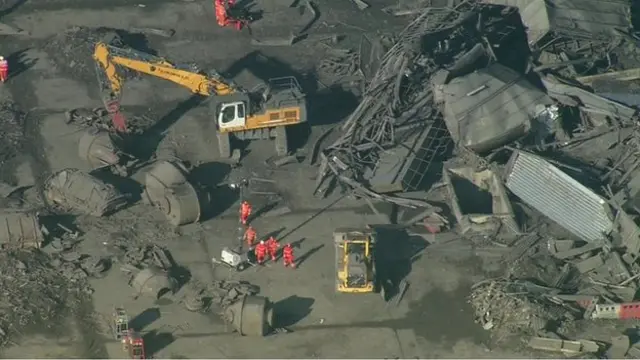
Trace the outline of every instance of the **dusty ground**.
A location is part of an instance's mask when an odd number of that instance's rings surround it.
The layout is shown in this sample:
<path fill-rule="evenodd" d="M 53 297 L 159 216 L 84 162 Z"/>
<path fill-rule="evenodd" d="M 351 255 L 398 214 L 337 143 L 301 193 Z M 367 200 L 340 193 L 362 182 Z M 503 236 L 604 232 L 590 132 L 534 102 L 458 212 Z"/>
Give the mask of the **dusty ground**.
<path fill-rule="evenodd" d="M 95 291 L 93 303 L 95 327 L 87 327 L 83 319 L 69 319 L 63 330 L 35 335 L 25 334 L 14 346 L 4 349 L 3 357 L 123 357 L 120 345 L 110 339 L 106 324 L 114 306 L 124 306 L 133 316 L 157 307 L 160 317 L 142 320 L 149 354 L 167 358 L 248 358 L 267 357 L 355 358 L 516 357 L 520 343 L 509 346 L 510 350 L 494 350 L 485 331 L 473 322 L 472 311 L 466 300 L 470 284 L 484 271 L 496 271 L 500 265 L 490 260 L 480 261 L 470 249 L 445 252 L 426 249 L 411 266 L 407 277 L 412 287 L 398 307 L 388 306 L 376 295 L 355 296 L 339 295 L 334 292 L 334 257 L 330 233 L 339 226 L 360 226 L 378 221 L 363 205 L 344 198 L 325 212 L 321 210 L 337 199 L 315 200 L 310 193 L 316 169 L 307 165 L 297 165 L 269 172 L 262 161 L 273 154 L 272 143 L 253 142 L 242 168 L 230 173 L 228 167 L 217 163 L 214 129 L 205 108 L 185 108 L 188 91 L 170 83 L 147 77 L 127 82 L 124 99 L 126 110 L 149 114 L 170 131 L 164 140 L 176 144 L 182 157 L 202 166 L 202 176 L 214 183 L 251 174 L 272 179 L 294 212 L 277 218 L 259 217 L 254 223 L 261 235 L 280 230 L 278 238 L 285 241 L 302 241 L 297 256 L 308 255 L 295 272 L 274 263 L 239 274 L 225 269 L 212 269 L 211 260 L 226 245 L 233 244 L 237 226 L 235 197 L 221 196 L 220 206 L 225 212 L 205 222 L 175 230 L 169 228 L 162 215 L 139 203 L 106 219 L 79 218 L 77 223 L 85 233 L 83 251 L 103 255 L 110 240 L 122 236 L 134 242 L 154 242 L 168 246 L 176 260 L 191 271 L 192 278 L 206 283 L 215 278 L 246 279 L 261 286 L 262 293 L 275 301 L 292 333 L 257 339 L 234 335 L 217 317 L 188 313 L 180 303 L 182 292 L 175 295 L 170 303 L 155 304 L 145 297 L 135 299 L 122 274 L 115 268 L 106 278 L 93 281 Z M 223 71 L 252 51 L 247 34 L 216 26 L 211 1 L 96 1 L 43 0 L 25 2 L 1 19 L 30 32 L 30 37 L 5 37 L 0 44 L 0 54 L 9 57 L 15 71 L 10 81 L 0 87 L 0 97 L 14 99 L 29 115 L 25 128 L 31 145 L 17 158 L 4 165 L 3 177 L 21 185 L 35 183 L 52 171 L 68 167 L 87 168 L 76 152 L 80 130 L 64 123 L 63 112 L 70 108 L 100 106 L 96 82 L 55 64 L 61 53 L 43 48 L 50 38 L 72 26 L 127 28 L 131 26 L 170 27 L 177 31 L 173 39 L 150 38 L 150 47 L 174 61 L 199 64 L 203 70 L 211 66 Z M 384 1 L 371 1 L 373 9 L 360 13 L 347 1 L 317 1 L 322 17 L 313 29 L 314 35 L 335 32 L 348 35 L 344 46 L 354 46 L 364 32 L 375 33 L 382 29 L 397 30 L 401 22 L 379 13 Z M 259 76 L 280 76 L 296 71 L 300 77 L 325 53 L 325 47 L 313 42 L 302 43 L 291 48 L 261 48 L 266 55 L 276 57 L 284 64 L 271 69 L 253 69 L 256 75 L 242 72 L 237 80 L 249 87 Z M 285 34 L 306 21 L 286 1 L 266 0 L 259 4 L 265 11 L 264 19 L 253 26 L 254 35 Z M 326 97 L 312 120 L 311 138 L 320 134 L 324 123 L 338 120 L 340 115 L 326 110 L 346 101 Z M 411 240 L 418 249 L 424 248 L 424 240 Z M 321 86 L 312 81 L 305 82 L 306 88 Z M 257 205 L 265 200 L 248 196 Z"/>

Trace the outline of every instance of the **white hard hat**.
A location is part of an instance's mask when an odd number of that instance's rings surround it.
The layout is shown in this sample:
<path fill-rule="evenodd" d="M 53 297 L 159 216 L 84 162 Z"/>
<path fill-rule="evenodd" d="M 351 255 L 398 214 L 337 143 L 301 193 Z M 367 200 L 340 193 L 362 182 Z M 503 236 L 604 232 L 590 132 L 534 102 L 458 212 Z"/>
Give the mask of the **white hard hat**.
<path fill-rule="evenodd" d="M 262 241 L 261 239 L 260 244 L 264 244 L 265 243 L 263 239 Z"/>
<path fill-rule="evenodd" d="M 3 56 L 0 56 L 0 61 L 5 59 L 4 58 Z"/>

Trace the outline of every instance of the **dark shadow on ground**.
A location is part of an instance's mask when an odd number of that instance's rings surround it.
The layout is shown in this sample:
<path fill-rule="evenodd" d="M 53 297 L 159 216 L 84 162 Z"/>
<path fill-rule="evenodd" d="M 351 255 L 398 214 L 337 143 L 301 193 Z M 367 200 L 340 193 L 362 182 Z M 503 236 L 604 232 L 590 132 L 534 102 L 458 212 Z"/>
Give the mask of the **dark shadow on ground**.
<path fill-rule="evenodd" d="M 156 150 L 158 146 L 165 136 L 167 130 L 184 115 L 190 110 L 198 106 L 204 102 L 205 98 L 199 95 L 194 94 L 185 100 L 181 102 L 173 109 L 161 118 L 141 136 L 136 138 L 135 144 L 130 144 L 128 151 L 130 153 L 134 156 L 144 161 L 149 159 Z"/>
<path fill-rule="evenodd" d="M 269 232 L 269 233 L 262 235 L 259 234 L 258 237 L 261 240 L 265 240 L 265 241 L 271 237 L 272 236 L 277 240 L 278 240 L 278 236 L 286 229 L 286 227 L 282 227 L 274 231 Z"/>
<path fill-rule="evenodd" d="M 148 326 L 157 320 L 160 319 L 161 315 L 160 309 L 156 307 L 148 308 L 130 320 L 129 326 L 136 331 L 140 331 L 144 330 L 144 328 Z"/>
<path fill-rule="evenodd" d="M 313 305 L 315 301 L 313 298 L 300 297 L 295 294 L 273 304 L 274 318 L 273 328 L 280 328 L 292 326 L 300 321 L 310 314 Z"/>
<path fill-rule="evenodd" d="M 104 181 L 116 187 L 121 192 L 130 196 L 130 204 L 133 204 L 141 199 L 141 195 L 143 191 L 143 186 L 139 183 L 132 179 L 119 176 L 114 174 L 107 168 L 102 168 L 94 170 L 91 174 Z"/>
<path fill-rule="evenodd" d="M 396 229 L 382 225 L 375 226 L 376 235 L 376 246 L 374 253 L 376 264 L 377 283 L 384 287 L 384 291 L 386 299 L 392 298 L 398 291 L 398 286 L 403 279 L 411 272 L 413 262 L 417 261 L 420 257 L 420 253 L 425 249 L 427 244 L 424 239 L 418 236 L 409 236 L 405 229 Z"/>
<path fill-rule="evenodd" d="M 231 165 L 217 162 L 207 162 L 199 165 L 192 169 L 189 175 L 191 180 L 197 183 L 202 184 L 206 186 L 216 186 L 222 182 L 231 171 Z"/>
<path fill-rule="evenodd" d="M 211 203 L 204 207 L 200 220 L 203 221 L 213 218 L 222 214 L 230 207 L 238 201 L 239 197 L 239 193 L 237 189 L 234 189 L 226 185 L 222 185 L 218 186 L 208 186 L 202 189 L 204 191 L 208 193 Z"/>
<path fill-rule="evenodd" d="M 258 209 L 255 213 L 250 216 L 249 221 L 251 221 L 272 210 L 278 206 L 276 205 L 279 205 L 281 201 L 277 200 L 275 201 L 271 201 L 266 204 Z"/>
<path fill-rule="evenodd" d="M 164 332 L 159 332 L 156 330 L 151 330 L 143 335 L 144 342 L 145 346 L 146 356 L 148 358 L 152 358 L 155 354 L 175 341 L 175 338 L 172 333 Z"/>
<path fill-rule="evenodd" d="M 26 53 L 30 48 L 26 48 L 15 52 L 8 55 L 6 59 L 9 65 L 9 73 L 8 75 L 10 80 L 35 65 L 38 59 L 33 59 L 27 58 Z"/>
<path fill-rule="evenodd" d="M 298 258 L 295 261 L 296 267 L 300 267 L 302 263 L 303 263 L 308 259 L 314 254 L 324 247 L 324 243 L 315 247 L 304 253 Z"/>

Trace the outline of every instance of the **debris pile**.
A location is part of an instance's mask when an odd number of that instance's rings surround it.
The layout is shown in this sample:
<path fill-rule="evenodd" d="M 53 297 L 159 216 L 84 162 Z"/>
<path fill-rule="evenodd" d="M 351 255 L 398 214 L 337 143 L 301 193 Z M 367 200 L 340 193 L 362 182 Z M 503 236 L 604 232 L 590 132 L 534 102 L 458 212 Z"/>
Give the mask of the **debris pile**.
<path fill-rule="evenodd" d="M 114 131 L 111 117 L 103 107 L 99 107 L 94 109 L 78 108 L 66 111 L 65 114 L 67 123 L 77 125 L 81 127 L 94 127 L 100 129 Z M 127 120 L 127 128 L 131 135 L 141 135 L 155 123 L 152 117 L 146 115 L 142 115 L 138 113 L 134 114 L 129 113 L 125 110 L 121 111 Z"/>
<path fill-rule="evenodd" d="M 0 305 L 0 343 L 5 344 L 12 335 L 20 336 L 24 328 L 36 325 L 46 326 L 59 321 L 61 316 L 65 316 L 79 306 L 85 289 L 85 283 L 71 282 L 50 266 L 50 258 L 45 254 L 35 251 L 23 251 L 19 252 L 0 252 L 0 285 L 2 289 L 2 301 Z"/>
<path fill-rule="evenodd" d="M 145 39 L 142 34 L 133 35 L 123 30 L 104 27 L 93 28 L 87 27 L 74 26 L 58 34 L 47 41 L 44 46 L 44 49 L 51 54 L 56 66 L 80 80 L 96 79 L 95 64 L 92 57 L 95 44 L 99 42 L 103 42 L 112 44 L 123 47 L 128 45 L 125 40 L 128 38 L 135 38 L 137 43 L 141 39 Z M 130 78 L 137 77 L 136 73 L 129 71 L 124 71 L 121 75 Z"/>
<path fill-rule="evenodd" d="M 26 114 L 18 109 L 15 103 L 5 101 L 0 104 L 0 139 L 3 139 L 0 143 L 0 165 L 16 156 L 23 150 L 25 139 L 24 129 Z"/>
<path fill-rule="evenodd" d="M 427 209 L 407 222 L 415 224 L 441 210 L 427 204 L 435 190 L 448 202 L 456 222 L 454 229 L 468 240 L 485 239 L 485 243 L 507 251 L 502 260 L 507 269 L 504 279 L 476 285 L 470 297 L 479 323 L 499 338 L 521 331 L 534 335 L 550 323 L 563 325 L 554 331 L 560 332 L 574 322 L 603 318 L 640 319 L 636 294 L 640 288 L 640 204 L 640 133 L 637 122 L 640 99 L 635 82 L 640 79 L 640 53 L 637 35 L 630 22 L 631 1 L 584 4 L 577 10 L 569 0 L 516 2 L 505 0 L 466 1 L 450 8 L 412 7 L 410 13 L 417 15 L 384 56 L 369 80 L 361 103 L 339 129 L 339 137 L 320 152 L 321 163 L 314 193 L 324 196 L 336 188 L 365 199 L 389 202 L 401 207 Z M 609 14 L 606 22 L 599 21 L 602 14 Z"/>
<path fill-rule="evenodd" d="M 483 281 L 473 286 L 469 301 L 474 309 L 476 321 L 486 330 L 491 330 L 494 337 L 501 339 L 515 332 L 534 334 L 546 328 L 550 320 L 565 326 L 581 314 L 578 309 L 565 308 L 545 297 L 540 296 L 539 291 L 549 290 L 529 282 L 523 281 L 495 280 L 497 281 Z"/>

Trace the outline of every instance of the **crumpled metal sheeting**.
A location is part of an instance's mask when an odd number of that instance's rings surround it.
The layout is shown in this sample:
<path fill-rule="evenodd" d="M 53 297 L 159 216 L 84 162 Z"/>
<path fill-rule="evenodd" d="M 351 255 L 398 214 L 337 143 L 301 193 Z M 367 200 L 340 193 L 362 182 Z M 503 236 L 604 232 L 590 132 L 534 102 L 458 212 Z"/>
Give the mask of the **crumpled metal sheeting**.
<path fill-rule="evenodd" d="M 506 177 L 506 186 L 517 196 L 543 214 L 585 241 L 595 242 L 601 240 L 613 230 L 613 224 L 609 207 L 605 200 L 542 158 L 519 150 L 512 155 Z"/>

